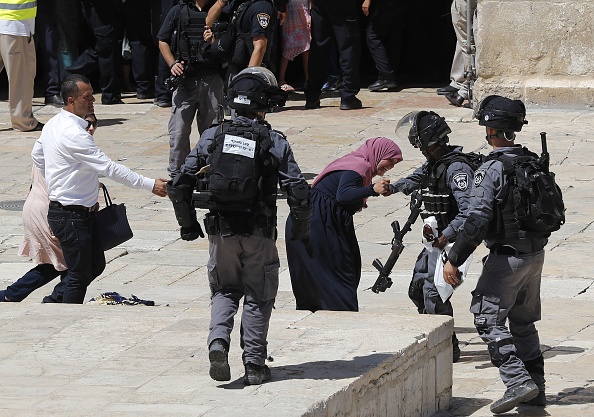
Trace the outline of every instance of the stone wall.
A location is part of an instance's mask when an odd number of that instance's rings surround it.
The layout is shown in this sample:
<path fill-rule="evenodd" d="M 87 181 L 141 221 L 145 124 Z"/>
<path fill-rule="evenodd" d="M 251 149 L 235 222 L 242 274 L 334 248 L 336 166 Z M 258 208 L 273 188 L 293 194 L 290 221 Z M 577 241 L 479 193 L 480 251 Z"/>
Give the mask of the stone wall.
<path fill-rule="evenodd" d="M 527 104 L 545 107 L 563 107 L 580 109 L 594 105 L 594 0 L 479 0 L 476 33 L 478 78 L 475 87 L 475 97 L 480 100 L 484 96 L 495 93 L 523 99 Z"/>
<path fill-rule="evenodd" d="M 453 370 L 451 337 L 453 329 L 453 320 L 438 325 L 427 334 L 421 334 L 416 339 L 416 343 L 410 344 L 335 393 L 325 400 L 319 402 L 301 417 L 429 417 L 440 411 L 448 410 L 452 397 L 452 374 Z"/>

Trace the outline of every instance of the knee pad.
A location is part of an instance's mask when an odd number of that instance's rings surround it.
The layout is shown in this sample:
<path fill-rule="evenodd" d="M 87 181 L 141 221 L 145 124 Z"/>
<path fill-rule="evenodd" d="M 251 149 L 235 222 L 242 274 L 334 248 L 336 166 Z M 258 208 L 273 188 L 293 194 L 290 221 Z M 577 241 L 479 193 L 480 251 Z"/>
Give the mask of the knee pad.
<path fill-rule="evenodd" d="M 488 349 L 492 364 L 498 368 L 506 362 L 511 356 L 512 352 L 504 354 L 500 353 L 500 347 L 507 345 L 513 344 L 513 339 L 509 338 L 507 339 L 499 340 L 488 343 Z"/>

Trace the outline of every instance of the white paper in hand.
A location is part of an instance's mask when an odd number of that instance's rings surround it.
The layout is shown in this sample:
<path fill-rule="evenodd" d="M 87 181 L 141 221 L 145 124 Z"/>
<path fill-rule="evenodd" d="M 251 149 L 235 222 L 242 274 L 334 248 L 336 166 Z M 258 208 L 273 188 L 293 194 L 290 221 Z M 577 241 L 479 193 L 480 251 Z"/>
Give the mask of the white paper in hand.
<path fill-rule="evenodd" d="M 468 259 L 457 269 L 461 272 L 460 283 L 455 288 L 451 285 L 445 282 L 443 274 L 443 270 L 444 266 L 447 261 L 447 254 L 453 245 L 453 243 L 448 243 L 444 249 L 439 255 L 437 259 L 435 272 L 434 275 L 434 282 L 437 290 L 441 298 L 444 303 L 450 298 L 454 290 L 460 286 L 464 281 L 469 270 L 472 260 L 472 255 L 468 257 Z"/>

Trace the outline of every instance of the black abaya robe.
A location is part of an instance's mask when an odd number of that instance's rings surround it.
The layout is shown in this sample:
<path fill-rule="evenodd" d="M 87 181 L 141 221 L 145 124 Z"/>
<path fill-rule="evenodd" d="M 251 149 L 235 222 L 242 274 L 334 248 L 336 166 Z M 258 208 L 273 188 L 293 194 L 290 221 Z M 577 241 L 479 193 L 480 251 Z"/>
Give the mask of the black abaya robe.
<path fill-rule="evenodd" d="M 311 224 L 311 246 L 313 250 L 313 258 L 309 257 L 302 242 L 291 239 L 291 216 L 287 219 L 286 230 L 286 248 L 292 286 L 298 310 L 335 310 L 358 311 L 357 289 L 361 275 L 361 257 L 354 226 L 353 215 L 363 207 L 367 197 L 379 195 L 373 191 L 373 185 L 362 187 L 363 178 L 355 171 L 333 171 L 324 176 L 312 189 L 313 210 Z"/>

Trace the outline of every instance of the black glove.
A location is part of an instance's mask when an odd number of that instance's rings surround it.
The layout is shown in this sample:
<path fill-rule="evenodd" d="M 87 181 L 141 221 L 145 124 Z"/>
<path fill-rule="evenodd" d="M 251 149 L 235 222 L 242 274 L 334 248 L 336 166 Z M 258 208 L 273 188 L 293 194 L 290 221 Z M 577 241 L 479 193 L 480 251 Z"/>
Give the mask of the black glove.
<path fill-rule="evenodd" d="M 200 225 L 197 221 L 188 227 L 181 227 L 180 234 L 182 239 L 186 241 L 191 241 L 195 240 L 199 237 L 204 238 L 204 234 Z"/>

